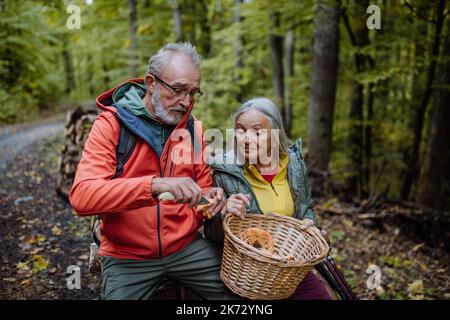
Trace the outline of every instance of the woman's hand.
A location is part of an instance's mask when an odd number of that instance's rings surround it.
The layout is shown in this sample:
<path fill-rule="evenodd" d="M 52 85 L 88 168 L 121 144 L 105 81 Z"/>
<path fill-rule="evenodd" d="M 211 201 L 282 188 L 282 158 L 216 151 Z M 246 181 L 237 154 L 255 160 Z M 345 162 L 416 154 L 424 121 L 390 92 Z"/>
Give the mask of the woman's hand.
<path fill-rule="evenodd" d="M 206 192 L 204 196 L 206 199 L 210 199 L 212 202 L 208 209 L 207 209 L 213 218 L 219 211 L 222 215 L 226 213 L 226 197 L 224 192 L 222 188 L 214 187 L 212 188 L 211 188 Z"/>
<path fill-rule="evenodd" d="M 304 226 L 303 230 L 304 229 L 305 229 L 309 227 L 314 226 L 314 221 L 312 219 L 306 218 L 301 220 L 300 220 L 301 222 Z"/>
<path fill-rule="evenodd" d="M 226 211 L 234 214 L 240 218 L 243 218 L 246 213 L 246 207 L 250 205 L 250 201 L 248 200 L 252 197 L 248 194 L 238 193 L 240 194 L 234 194 L 229 197 L 227 201 L 226 207 Z"/>

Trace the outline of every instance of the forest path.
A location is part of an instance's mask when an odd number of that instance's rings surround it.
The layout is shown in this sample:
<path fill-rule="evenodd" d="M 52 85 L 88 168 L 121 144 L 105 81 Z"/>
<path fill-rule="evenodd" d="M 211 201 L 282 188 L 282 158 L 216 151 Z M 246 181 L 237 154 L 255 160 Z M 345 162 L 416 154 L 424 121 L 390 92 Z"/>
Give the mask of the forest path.
<path fill-rule="evenodd" d="M 12 161 L 23 151 L 28 147 L 36 143 L 44 142 L 45 139 L 53 137 L 64 129 L 64 113 L 43 121 L 15 125 L 5 126 L 0 128 L 0 174 L 5 170 L 7 165 Z"/>

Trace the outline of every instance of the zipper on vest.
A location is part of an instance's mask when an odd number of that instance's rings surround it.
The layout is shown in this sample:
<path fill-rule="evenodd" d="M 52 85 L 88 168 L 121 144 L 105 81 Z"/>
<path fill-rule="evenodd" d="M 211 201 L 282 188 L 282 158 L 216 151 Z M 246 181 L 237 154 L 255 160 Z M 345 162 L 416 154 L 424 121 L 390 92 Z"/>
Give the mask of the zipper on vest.
<path fill-rule="evenodd" d="M 275 189 L 275 188 L 271 182 L 270 185 L 272 189 L 278 198 L 278 194 Z"/>

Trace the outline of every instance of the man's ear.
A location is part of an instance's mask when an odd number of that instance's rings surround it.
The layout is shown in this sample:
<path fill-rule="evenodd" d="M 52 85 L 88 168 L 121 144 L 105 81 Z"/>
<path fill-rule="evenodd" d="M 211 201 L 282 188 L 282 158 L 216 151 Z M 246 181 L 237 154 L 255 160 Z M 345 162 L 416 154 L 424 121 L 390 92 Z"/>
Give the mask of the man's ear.
<path fill-rule="evenodd" d="M 150 74 L 147 74 L 145 77 L 145 82 L 147 87 L 147 91 L 151 94 L 153 94 L 155 81 L 154 76 Z"/>

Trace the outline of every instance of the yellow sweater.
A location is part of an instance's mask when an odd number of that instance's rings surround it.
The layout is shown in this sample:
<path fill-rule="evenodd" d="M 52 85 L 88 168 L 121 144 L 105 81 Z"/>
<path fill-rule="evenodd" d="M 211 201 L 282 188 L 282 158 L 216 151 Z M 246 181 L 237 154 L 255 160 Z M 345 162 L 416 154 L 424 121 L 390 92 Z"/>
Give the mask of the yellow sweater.
<path fill-rule="evenodd" d="M 252 164 L 244 164 L 244 174 L 252 187 L 260 207 L 263 213 L 268 213 L 270 212 L 293 217 L 294 213 L 294 205 L 287 176 L 287 168 L 289 157 L 287 156 L 280 158 L 280 161 L 277 173 L 271 183 L 265 180 L 257 169 Z"/>

